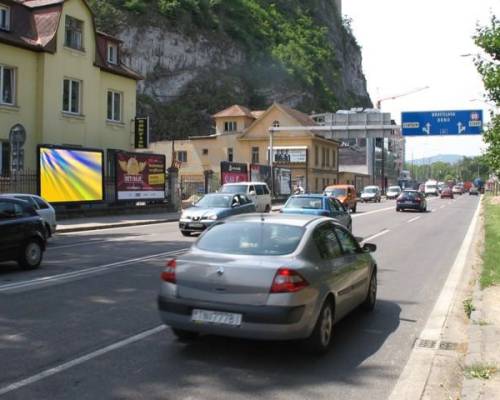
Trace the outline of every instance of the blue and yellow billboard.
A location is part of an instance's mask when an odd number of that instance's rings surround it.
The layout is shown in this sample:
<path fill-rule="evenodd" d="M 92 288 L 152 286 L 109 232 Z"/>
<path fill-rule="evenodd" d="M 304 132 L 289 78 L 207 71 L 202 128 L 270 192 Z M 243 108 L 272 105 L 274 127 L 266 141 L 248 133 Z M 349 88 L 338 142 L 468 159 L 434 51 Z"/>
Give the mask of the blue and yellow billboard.
<path fill-rule="evenodd" d="M 54 203 L 87 202 L 104 201 L 103 178 L 103 152 L 99 150 L 79 149 L 51 146 L 38 146 L 39 169 L 39 192 L 42 197 L 48 201 Z"/>

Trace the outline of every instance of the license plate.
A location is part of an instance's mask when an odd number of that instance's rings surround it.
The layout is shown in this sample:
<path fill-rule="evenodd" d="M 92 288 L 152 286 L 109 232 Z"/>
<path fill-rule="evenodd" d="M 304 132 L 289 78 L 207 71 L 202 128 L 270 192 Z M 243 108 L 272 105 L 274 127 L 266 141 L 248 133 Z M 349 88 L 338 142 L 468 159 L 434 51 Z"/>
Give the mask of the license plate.
<path fill-rule="evenodd" d="M 413 203 L 411 201 L 407 202 L 409 201 L 405 202 L 402 204 L 409 205 L 413 205 Z"/>
<path fill-rule="evenodd" d="M 224 325 L 235 326 L 241 326 L 242 316 L 241 314 L 223 312 L 197 309 L 193 309 L 192 314 L 192 321 L 199 323 L 207 323 Z"/>
<path fill-rule="evenodd" d="M 189 226 L 192 228 L 202 228 L 205 226 L 201 223 L 191 223 Z"/>

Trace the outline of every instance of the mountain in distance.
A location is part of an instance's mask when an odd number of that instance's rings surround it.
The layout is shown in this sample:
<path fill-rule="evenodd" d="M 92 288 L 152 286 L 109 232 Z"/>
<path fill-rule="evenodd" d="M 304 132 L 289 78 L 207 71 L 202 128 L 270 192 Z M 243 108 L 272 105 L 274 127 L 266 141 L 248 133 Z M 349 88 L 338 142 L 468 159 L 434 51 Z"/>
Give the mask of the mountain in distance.
<path fill-rule="evenodd" d="M 406 161 L 411 163 L 411 162 L 415 165 L 420 165 L 431 164 L 437 162 L 442 162 L 446 163 L 453 164 L 460 162 L 464 157 L 463 155 L 449 154 L 440 154 L 434 156 L 418 159 L 413 160 L 413 161 L 410 160 Z"/>

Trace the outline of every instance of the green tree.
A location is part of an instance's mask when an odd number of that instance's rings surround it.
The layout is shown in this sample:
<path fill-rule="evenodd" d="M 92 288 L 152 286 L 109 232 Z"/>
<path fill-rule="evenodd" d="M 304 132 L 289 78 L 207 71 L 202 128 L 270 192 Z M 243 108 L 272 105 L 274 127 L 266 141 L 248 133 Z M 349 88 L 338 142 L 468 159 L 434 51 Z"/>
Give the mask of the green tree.
<path fill-rule="evenodd" d="M 477 56 L 475 60 L 476 67 L 482 78 L 486 91 L 486 98 L 494 103 L 498 109 L 500 105 L 500 20 L 493 14 L 489 25 L 485 26 L 479 26 L 474 37 L 475 44 L 481 48 L 484 52 L 486 56 Z M 492 170 L 499 174 L 500 170 L 500 116 L 492 110 L 491 115 L 491 123 L 484 135 L 484 139 L 488 146 L 486 154 L 486 158 Z"/>

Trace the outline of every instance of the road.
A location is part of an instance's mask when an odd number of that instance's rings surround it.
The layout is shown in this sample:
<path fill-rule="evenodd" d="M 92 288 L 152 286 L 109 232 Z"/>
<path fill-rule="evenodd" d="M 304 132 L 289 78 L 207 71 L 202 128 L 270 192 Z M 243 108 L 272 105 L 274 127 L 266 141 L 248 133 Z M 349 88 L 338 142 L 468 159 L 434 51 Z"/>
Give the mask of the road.
<path fill-rule="evenodd" d="M 0 399 L 187 399 L 365 399 L 376 400 L 388 397 L 407 361 L 414 344 L 424 326 L 458 252 L 478 204 L 478 197 L 463 196 L 453 200 L 431 199 L 428 213 L 396 213 L 393 200 L 376 204 L 358 204 L 358 213 L 353 215 L 354 235 L 367 238 L 379 247 L 375 255 L 379 268 L 379 300 L 374 314 L 356 312 L 336 325 L 334 341 L 330 354 L 320 358 L 312 357 L 290 342 L 260 342 L 212 337 L 205 337 L 191 344 L 181 344 L 159 321 L 156 306 L 159 278 L 165 259 L 188 247 L 194 239 L 181 236 L 175 223 L 170 223 L 59 235 L 52 239 L 41 270 L 20 272 L 14 264 L 2 264 L 0 268 L 0 360 Z"/>

